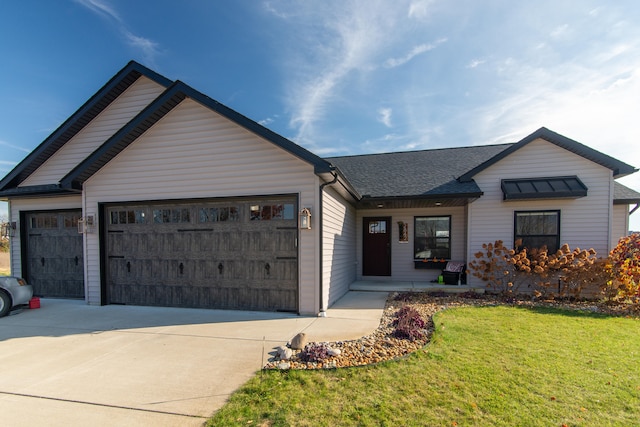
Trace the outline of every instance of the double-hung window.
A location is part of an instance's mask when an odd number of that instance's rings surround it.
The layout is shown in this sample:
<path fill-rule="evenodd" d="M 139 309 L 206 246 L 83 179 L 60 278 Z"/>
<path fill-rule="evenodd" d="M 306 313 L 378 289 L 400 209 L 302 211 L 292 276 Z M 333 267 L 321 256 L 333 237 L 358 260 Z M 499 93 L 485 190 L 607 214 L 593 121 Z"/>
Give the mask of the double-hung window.
<path fill-rule="evenodd" d="M 414 259 L 431 259 L 435 258 L 442 259 L 451 259 L 451 216 L 423 216 L 415 218 L 414 231 L 415 229 L 414 242 Z"/>
<path fill-rule="evenodd" d="M 529 249 L 547 247 L 549 253 L 555 253 L 558 249 L 560 245 L 560 210 L 552 210 L 550 211 L 516 211 L 514 219 L 514 241 L 521 239 L 522 243 L 519 247 L 525 247 Z"/>

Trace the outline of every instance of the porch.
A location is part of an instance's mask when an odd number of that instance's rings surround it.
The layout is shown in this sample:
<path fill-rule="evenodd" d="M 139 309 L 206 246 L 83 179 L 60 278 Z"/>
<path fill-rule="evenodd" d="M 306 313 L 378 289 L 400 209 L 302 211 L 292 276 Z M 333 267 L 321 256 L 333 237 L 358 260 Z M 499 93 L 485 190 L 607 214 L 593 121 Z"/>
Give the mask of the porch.
<path fill-rule="evenodd" d="M 481 286 L 464 285 L 451 285 L 435 283 L 423 281 L 400 281 L 368 280 L 360 280 L 352 283 L 349 288 L 350 291 L 367 291 L 390 292 L 436 292 L 459 293 L 468 292 L 485 293 L 485 288 Z"/>

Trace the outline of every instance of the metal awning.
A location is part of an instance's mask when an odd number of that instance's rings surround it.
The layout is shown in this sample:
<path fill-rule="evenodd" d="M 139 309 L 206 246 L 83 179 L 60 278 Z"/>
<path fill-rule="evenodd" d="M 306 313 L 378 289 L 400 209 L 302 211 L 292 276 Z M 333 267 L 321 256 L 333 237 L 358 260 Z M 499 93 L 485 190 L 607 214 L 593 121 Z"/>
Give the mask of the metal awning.
<path fill-rule="evenodd" d="M 501 186 L 503 193 L 503 200 L 543 199 L 554 198 L 578 198 L 587 196 L 587 188 L 581 180 L 576 176 L 566 176 L 563 177 L 525 178 L 519 179 L 506 179 L 501 181 Z"/>

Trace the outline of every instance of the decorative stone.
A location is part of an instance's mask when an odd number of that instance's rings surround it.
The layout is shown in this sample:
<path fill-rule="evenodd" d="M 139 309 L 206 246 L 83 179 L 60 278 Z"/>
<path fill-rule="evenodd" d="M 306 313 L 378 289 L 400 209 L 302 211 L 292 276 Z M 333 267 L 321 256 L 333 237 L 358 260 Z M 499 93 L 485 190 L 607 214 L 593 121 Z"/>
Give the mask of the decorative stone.
<path fill-rule="evenodd" d="M 278 369 L 281 370 L 286 370 L 290 369 L 291 365 L 289 362 L 280 362 L 277 366 Z"/>
<path fill-rule="evenodd" d="M 291 341 L 291 348 L 296 350 L 300 350 L 304 349 L 304 348 L 307 343 L 307 338 L 305 333 L 302 332 L 295 335 Z"/>
<path fill-rule="evenodd" d="M 277 348 L 277 355 L 278 359 L 283 360 L 287 360 L 291 358 L 293 354 L 293 350 L 284 346 L 281 346 Z"/>
<path fill-rule="evenodd" d="M 328 353 L 329 356 L 338 356 L 341 354 L 341 350 L 337 348 L 329 348 L 327 353 Z"/>

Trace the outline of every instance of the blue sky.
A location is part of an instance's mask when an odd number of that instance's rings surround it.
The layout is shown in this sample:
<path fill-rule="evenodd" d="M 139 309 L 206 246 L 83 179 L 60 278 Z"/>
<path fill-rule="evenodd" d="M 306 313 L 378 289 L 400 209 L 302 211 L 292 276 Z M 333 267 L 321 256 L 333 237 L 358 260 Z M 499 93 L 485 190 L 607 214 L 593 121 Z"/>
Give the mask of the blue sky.
<path fill-rule="evenodd" d="M 324 1 L 236 0 L 230 1 L 26 0 L 0 3 L 0 177 L 6 174 L 132 58 L 173 80 L 178 79 L 320 155 L 327 156 L 513 142 L 544 126 L 640 168 L 640 3 L 635 0 L 604 1 L 600 0 L 515 2 L 498 0 L 402 0 Z M 640 172 L 620 182 L 640 191 Z M 640 231 L 640 212 L 632 216 L 632 228 Z M 6 213 L 6 203 L 0 203 L 0 216 Z"/>

